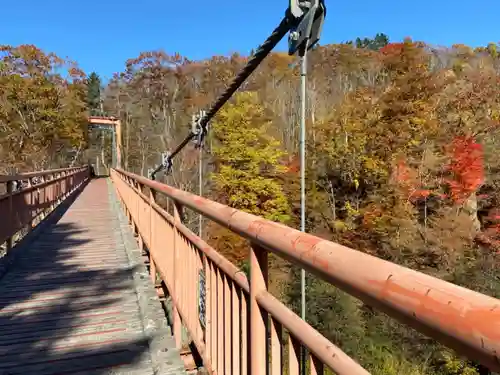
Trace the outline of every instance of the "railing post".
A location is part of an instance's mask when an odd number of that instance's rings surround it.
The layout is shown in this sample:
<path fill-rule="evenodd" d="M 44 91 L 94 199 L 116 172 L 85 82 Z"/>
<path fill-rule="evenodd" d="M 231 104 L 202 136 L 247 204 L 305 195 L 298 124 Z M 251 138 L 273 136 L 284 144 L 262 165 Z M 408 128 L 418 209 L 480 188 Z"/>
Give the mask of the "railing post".
<path fill-rule="evenodd" d="M 33 212 L 35 205 L 35 192 L 34 190 L 30 190 L 29 195 L 30 198 L 29 203 L 31 207 L 30 212 L 30 216 L 31 216 L 28 224 L 29 228 L 28 230 L 31 231 L 33 227 L 34 223 L 33 218 Z M 28 178 L 27 180 L 27 184 L 25 188 L 26 189 L 30 189 L 32 186 L 32 182 L 31 178 Z"/>
<path fill-rule="evenodd" d="M 205 326 L 204 341 L 205 341 L 207 357 L 210 359 L 212 367 L 213 369 L 214 363 L 213 355 L 212 348 L 213 348 L 212 343 L 213 338 L 212 329 L 212 289 L 212 268 L 208 258 L 205 253 L 203 256 L 205 272 Z"/>
<path fill-rule="evenodd" d="M 133 199 L 129 196 L 129 203 L 130 204 L 126 205 L 126 212 L 128 221 L 131 226 L 132 224 L 132 216 L 131 209 L 132 203 L 131 203 Z M 132 188 L 132 185 L 128 176 L 122 176 L 122 178 L 125 184 L 130 188 Z"/>
<path fill-rule="evenodd" d="M 55 206 L 55 201 L 54 203 L 55 195 L 55 188 L 51 183 L 50 188 L 50 190 L 48 190 L 48 198 L 50 201 L 49 212 L 52 212 Z M 51 174 L 46 177 L 46 181 L 50 181 L 54 180 L 55 176 L 52 174 Z"/>
<path fill-rule="evenodd" d="M 182 325 L 181 320 L 176 303 L 180 303 L 181 294 L 180 293 L 181 283 L 180 283 L 184 270 L 180 269 L 182 263 L 180 260 L 180 238 L 178 230 L 178 226 L 183 220 L 183 206 L 174 201 L 174 242 L 174 253 L 173 260 L 174 258 L 173 277 L 173 292 L 176 302 L 172 303 L 174 338 L 178 349 L 182 349 Z"/>
<path fill-rule="evenodd" d="M 9 216 L 7 217 L 12 218 L 13 216 L 13 199 L 12 194 L 14 190 L 14 181 L 8 181 L 7 184 L 7 194 L 10 194 L 9 199 Z M 14 238 L 12 237 L 7 238 L 6 249 L 7 252 L 12 249 L 12 248 L 14 244 Z"/>
<path fill-rule="evenodd" d="M 268 324 L 267 313 L 261 310 L 257 302 L 256 297 L 260 292 L 267 290 L 268 266 L 268 254 L 266 250 L 253 244 L 250 251 L 250 342 L 251 348 L 249 365 L 250 369 L 249 373 L 252 375 L 265 375 L 267 372 L 268 352 L 267 337 L 267 326 Z"/>
<path fill-rule="evenodd" d="M 150 216 L 149 220 L 150 226 L 149 228 L 150 232 L 149 234 L 150 242 L 151 249 L 149 249 L 149 255 L 150 273 L 151 279 L 156 289 L 156 267 L 154 259 L 151 254 L 152 249 L 154 246 L 154 241 L 153 208 L 153 204 L 155 201 L 155 197 L 152 189 L 150 189 L 149 197 L 150 209 Z"/>

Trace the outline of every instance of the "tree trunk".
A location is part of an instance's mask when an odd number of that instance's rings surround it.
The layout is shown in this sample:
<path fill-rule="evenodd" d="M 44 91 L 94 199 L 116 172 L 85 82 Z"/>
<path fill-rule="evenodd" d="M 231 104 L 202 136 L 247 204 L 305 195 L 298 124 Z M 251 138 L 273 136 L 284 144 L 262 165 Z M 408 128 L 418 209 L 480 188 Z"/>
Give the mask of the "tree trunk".
<path fill-rule="evenodd" d="M 472 193 L 470 197 L 465 201 L 462 207 L 462 211 L 468 214 L 470 218 L 472 226 L 473 233 L 471 233 L 472 237 L 474 238 L 481 228 L 480 222 L 478 218 L 478 209 L 477 198 L 476 193 Z"/>

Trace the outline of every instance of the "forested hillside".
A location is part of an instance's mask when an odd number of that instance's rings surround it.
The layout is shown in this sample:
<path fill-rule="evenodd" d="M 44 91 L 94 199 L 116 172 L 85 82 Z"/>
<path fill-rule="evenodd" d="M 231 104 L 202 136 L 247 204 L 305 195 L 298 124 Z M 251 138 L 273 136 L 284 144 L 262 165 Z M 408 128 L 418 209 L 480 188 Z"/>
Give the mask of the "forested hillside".
<path fill-rule="evenodd" d="M 496 155 L 500 145 L 500 58 L 495 44 L 473 49 L 463 45 L 435 47 L 408 39 L 400 43 L 390 43 L 382 33 L 373 39 L 359 39 L 354 42 L 317 47 L 309 56 L 307 139 L 307 230 L 319 236 L 499 298 L 498 252 L 500 248 L 500 160 Z M 73 67 L 61 74 L 62 61 L 31 46 L 1 47 L 0 72 L 0 155 L 8 167 L 39 168 L 70 163 L 76 157 L 81 162 L 87 162 L 79 150 L 86 147 L 85 117 L 87 113 L 114 115 L 123 121 L 123 169 L 145 175 L 160 162 L 160 153 L 174 148 L 190 129 L 191 115 L 208 106 L 248 59 L 239 55 L 196 61 L 158 51 L 145 52 L 127 61 L 124 70 L 96 91 L 96 75 L 87 81 L 93 94 L 87 97 L 81 72 Z M 204 195 L 234 207 L 298 228 L 300 213 L 298 146 L 298 67 L 286 53 L 273 53 L 212 123 L 203 156 L 205 175 Z M 486 370 L 458 358 L 450 352 L 325 283 L 308 278 L 308 321 L 375 374 L 430 374 L 459 375 L 488 374 Z M 198 151 L 189 146 L 175 161 L 172 176 L 161 176 L 162 181 L 197 194 Z M 218 226 L 207 224 L 204 237 L 228 258 L 244 267 L 247 251 L 245 243 Z M 274 292 L 297 309 L 300 302 L 297 271 L 274 259 L 271 267 Z M 53 150 L 59 151 L 59 160 L 50 160 Z M 197 218 L 191 217 L 190 227 L 197 229 Z"/>

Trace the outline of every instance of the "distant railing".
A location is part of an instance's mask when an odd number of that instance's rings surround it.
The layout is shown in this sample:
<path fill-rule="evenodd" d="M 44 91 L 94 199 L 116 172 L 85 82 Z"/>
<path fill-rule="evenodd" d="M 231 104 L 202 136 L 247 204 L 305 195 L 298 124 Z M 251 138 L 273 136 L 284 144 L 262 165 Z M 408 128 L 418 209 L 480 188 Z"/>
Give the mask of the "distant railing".
<path fill-rule="evenodd" d="M 324 365 L 340 375 L 369 374 L 361 366 L 271 295 L 267 290 L 267 267 L 269 251 L 294 263 L 396 319 L 437 340 L 460 353 L 496 371 L 500 371 L 500 300 L 484 295 L 296 230 L 139 176 L 120 170 L 113 170 L 111 175 L 125 210 L 142 244 L 149 250 L 152 275 L 158 272 L 166 285 L 173 303 L 173 327 L 177 346 L 181 344 L 181 324 L 186 327 L 209 373 L 263 375 L 270 368 L 272 374 L 281 374 L 285 361 L 290 375 L 298 374 L 301 344 L 310 352 L 306 368 L 309 374 L 323 374 Z M 250 285 L 242 272 L 182 224 L 184 208 L 188 208 L 250 240 Z M 205 328 L 200 325 L 198 292 L 200 269 L 205 271 Z M 174 217 L 155 203 L 155 196 L 158 192 L 174 202 Z M 285 336 L 287 340 L 288 358 L 284 358 Z"/>
<path fill-rule="evenodd" d="M 22 237 L 21 231 L 29 232 L 41 220 L 76 189 L 89 178 L 89 172 L 87 167 L 79 167 L 75 168 L 60 169 L 14 175 L 0 175 L 0 230 L 0 245 L 5 244 L 7 251 L 14 246 L 15 242 Z"/>

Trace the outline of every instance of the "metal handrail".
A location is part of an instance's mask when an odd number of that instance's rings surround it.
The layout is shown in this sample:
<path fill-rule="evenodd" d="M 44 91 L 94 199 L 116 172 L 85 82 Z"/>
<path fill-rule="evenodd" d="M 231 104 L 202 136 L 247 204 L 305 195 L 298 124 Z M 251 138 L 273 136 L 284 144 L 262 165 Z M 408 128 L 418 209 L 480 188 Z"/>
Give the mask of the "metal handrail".
<path fill-rule="evenodd" d="M 497 356 L 500 350 L 500 300 L 476 292 L 346 247 L 268 220 L 229 207 L 122 170 L 115 170 L 128 185 L 146 187 L 171 199 L 178 205 L 189 208 L 249 240 L 255 248 L 260 248 L 274 253 L 305 269 L 394 318 L 437 340 L 469 358 L 477 361 L 495 371 L 500 370 L 500 363 Z M 266 303 L 265 292 L 260 289 L 254 297 L 263 307 Z"/>
<path fill-rule="evenodd" d="M 14 175 L 0 175 L 0 183 L 6 183 L 12 181 L 18 181 L 27 180 L 34 177 L 42 177 L 59 173 L 73 171 L 87 168 L 87 165 L 82 167 L 63 168 L 57 169 L 40 171 L 36 172 L 32 172 L 22 173 Z"/>
<path fill-rule="evenodd" d="M 6 242 L 7 252 L 15 245 L 15 236 L 21 238 L 20 233 L 23 229 L 31 230 L 49 213 L 90 178 L 87 166 L 35 172 L 6 176 L 0 176 L 0 184 L 6 184 L 5 194 L 0 195 L 0 244 Z M 25 186 L 15 186 L 15 181 L 28 181 Z M 36 177 L 41 177 L 39 181 L 31 181 Z"/>

